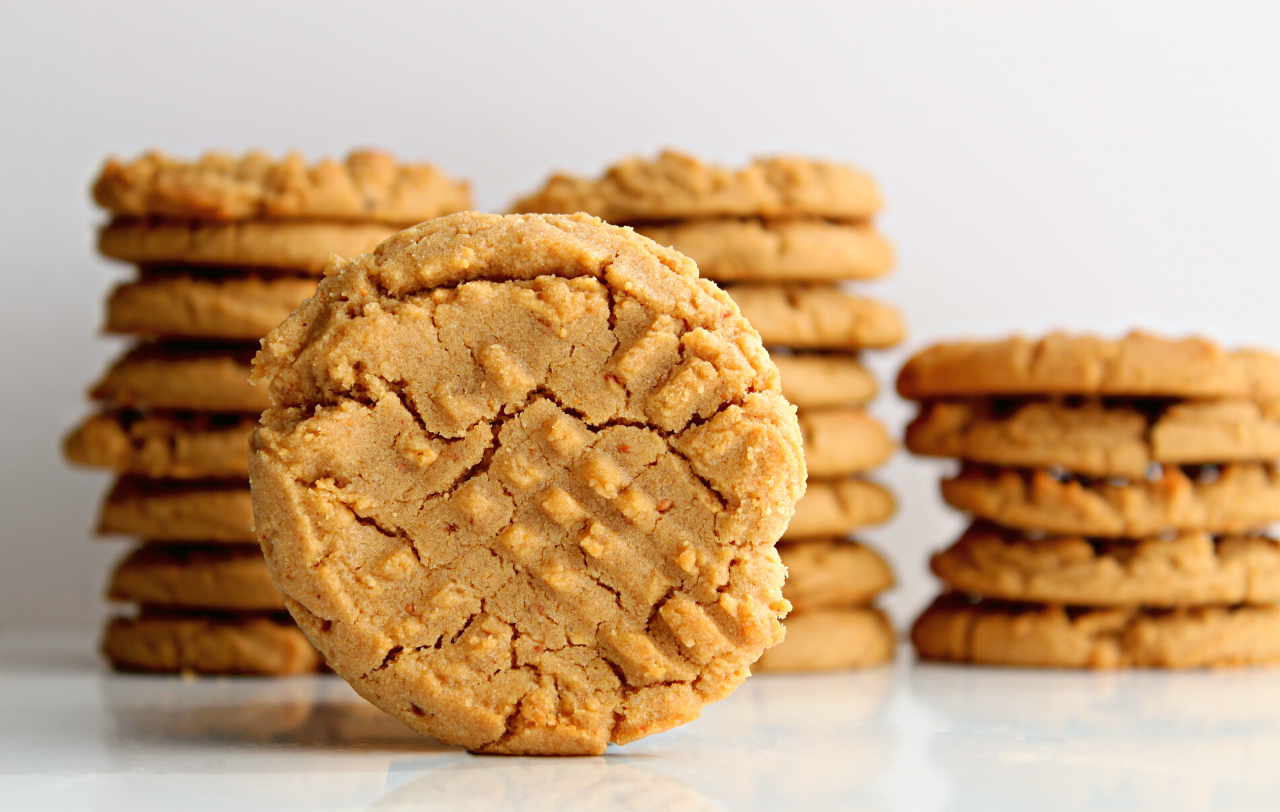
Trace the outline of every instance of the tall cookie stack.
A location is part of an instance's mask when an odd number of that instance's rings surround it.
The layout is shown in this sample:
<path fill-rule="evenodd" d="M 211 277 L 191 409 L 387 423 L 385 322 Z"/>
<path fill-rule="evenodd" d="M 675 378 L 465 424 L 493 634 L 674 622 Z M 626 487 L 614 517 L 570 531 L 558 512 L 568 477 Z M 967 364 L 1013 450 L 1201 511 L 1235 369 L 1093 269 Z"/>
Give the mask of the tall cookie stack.
<path fill-rule="evenodd" d="M 922 404 L 906 433 L 907 448 L 918 454 L 962 460 L 961 471 L 941 484 L 945 501 L 976 519 L 955 545 L 933 557 L 932 569 L 949 589 L 915 622 L 911 638 L 921 656 L 928 659 L 1027 666 L 1188 668 L 1280 661 L 1280 544 L 1260 534 L 1280 514 L 1280 359 L 1261 351 L 1225 351 L 1204 339 L 1168 340 L 1135 332 L 1117 342 L 1058 333 L 1034 342 L 1023 338 L 932 346 L 909 360 L 898 378 L 899 393 Z"/>
<path fill-rule="evenodd" d="M 108 659 L 119 668 L 167 672 L 283 674 L 316 670 L 319 657 L 285 613 L 256 542 L 247 477 L 247 435 L 268 403 L 266 391 L 248 384 L 250 365 L 259 340 L 313 292 L 332 253 L 348 257 L 369 251 L 403 227 L 470 206 L 467 185 L 450 180 L 429 165 L 401 165 L 382 152 L 355 152 L 343 163 L 327 160 L 309 166 L 295 153 L 279 161 L 258 153 L 236 158 L 210 154 L 191 164 L 150 153 L 131 163 L 107 162 L 93 188 L 95 200 L 113 217 L 100 233 L 99 250 L 107 256 L 137 265 L 135 278 L 116 287 L 106 303 L 106 332 L 134 336 L 136 342 L 89 390 L 97 410 L 68 436 L 63 447 L 70 462 L 111 470 L 118 476 L 100 511 L 98 533 L 135 536 L 142 542 L 117 566 L 108 586 L 109 599 L 137 605 L 138 610 L 110 620 L 102 647 Z"/>
<path fill-rule="evenodd" d="M 903 340 L 905 329 L 899 313 L 890 306 L 844 292 L 841 282 L 877 278 L 892 269 L 893 250 L 871 223 L 882 202 L 872 179 L 845 165 L 790 158 L 759 159 L 739 170 L 711 166 L 679 153 L 665 152 L 655 160 L 629 159 L 611 168 L 598 181 L 555 175 L 541 190 L 515 203 L 516 212 L 565 213 L 583 211 L 638 231 L 695 259 L 703 277 L 722 283 L 760 335 L 780 371 L 783 394 L 798 407 L 809 476 L 806 492 L 778 549 L 790 572 L 785 594 L 795 607 L 786 621 L 787 640 L 767 652 L 754 668 L 758 671 L 802 671 L 871 665 L 893 657 L 893 631 L 884 615 L 871 604 L 876 595 L 894 583 L 889 567 L 874 550 L 846 538 L 853 530 L 887 520 L 896 508 L 891 492 L 863 476 L 886 461 L 895 447 L 884 426 L 864 410 L 877 393 L 876 381 L 859 360 L 860 350 L 887 348 Z"/>

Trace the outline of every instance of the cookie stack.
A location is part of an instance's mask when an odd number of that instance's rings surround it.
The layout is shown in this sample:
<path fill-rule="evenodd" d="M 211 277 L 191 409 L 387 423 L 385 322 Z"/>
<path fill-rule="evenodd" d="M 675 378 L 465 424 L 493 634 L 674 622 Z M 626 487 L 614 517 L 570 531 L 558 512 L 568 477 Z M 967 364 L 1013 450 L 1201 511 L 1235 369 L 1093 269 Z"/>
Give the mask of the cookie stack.
<path fill-rule="evenodd" d="M 106 303 L 106 332 L 136 337 L 132 346 L 89 390 L 97 410 L 64 440 L 65 455 L 73 463 L 112 470 L 118 476 L 100 511 L 98 533 L 135 536 L 142 542 L 117 567 L 108 584 L 109 599 L 137 605 L 139 611 L 110 620 L 102 647 L 114 666 L 135 670 L 279 674 L 316 670 L 319 656 L 285 614 L 256 542 L 247 476 L 247 436 L 268 404 L 267 392 L 247 382 L 258 341 L 313 292 L 332 253 L 347 256 L 365 253 L 404 226 L 469 207 L 468 189 L 427 165 L 401 165 L 382 152 L 353 152 L 344 163 L 327 160 L 309 166 L 295 153 L 279 161 L 258 153 L 237 157 L 210 154 L 191 164 L 150 153 L 128 164 L 108 160 L 94 186 L 94 198 L 113 218 L 100 232 L 99 250 L 108 257 L 136 264 L 136 277 L 116 287 Z"/>
<path fill-rule="evenodd" d="M 664 152 L 655 160 L 627 159 L 594 180 L 558 175 L 513 207 L 518 212 L 566 213 L 583 211 L 635 230 L 696 260 L 702 276 L 722 284 L 758 332 L 780 371 L 783 394 L 798 407 L 809 476 L 808 488 L 778 549 L 790 572 L 785 594 L 794 606 L 784 643 L 766 652 L 755 671 L 797 671 L 863 666 L 892 658 L 893 632 L 884 615 L 870 604 L 874 596 L 894 583 L 889 568 L 874 550 L 844 538 L 853 530 L 887 520 L 896 508 L 891 492 L 863 476 L 886 461 L 896 446 L 883 425 L 864 410 L 877 393 L 877 382 L 859 360 L 860 350 L 887 348 L 903 340 L 905 329 L 898 311 L 882 303 L 846 293 L 841 282 L 877 278 L 893 268 L 893 249 L 871 222 L 882 204 L 874 180 L 848 165 L 784 157 L 760 159 L 741 169 L 720 168 L 676 152 Z"/>
<path fill-rule="evenodd" d="M 1280 358 L 1257 350 L 1228 351 L 1200 339 L 1170 340 L 1135 332 L 1117 341 L 1055 333 L 1037 341 L 1022 339 L 937 345 L 908 360 L 897 382 L 901 395 L 921 402 L 920 412 L 907 429 L 906 446 L 917 454 L 961 460 L 960 472 L 941 483 L 945 501 L 976 519 L 957 543 L 932 558 L 932 570 L 949 588 L 916 622 L 911 637 L 922 658 L 1025 666 L 1188 668 L 1280 661 L 1280 544 L 1260 534 L 1280 513 Z"/>

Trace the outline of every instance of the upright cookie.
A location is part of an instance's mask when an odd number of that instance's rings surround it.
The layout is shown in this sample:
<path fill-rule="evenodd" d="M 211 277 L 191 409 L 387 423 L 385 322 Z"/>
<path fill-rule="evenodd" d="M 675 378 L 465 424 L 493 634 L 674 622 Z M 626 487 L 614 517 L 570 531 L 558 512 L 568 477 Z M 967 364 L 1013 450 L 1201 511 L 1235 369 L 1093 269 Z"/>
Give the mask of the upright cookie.
<path fill-rule="evenodd" d="M 894 308 L 879 302 L 846 294 L 832 286 L 778 285 L 734 285 L 727 290 L 745 316 L 757 330 L 766 345 L 819 350 L 850 350 L 893 347 L 905 338 L 905 326 L 900 314 Z"/>
<path fill-rule="evenodd" d="M 277 676 L 312 673 L 324 665 L 319 654 L 286 615 L 255 613 L 187 613 L 145 610 L 136 618 L 116 617 L 109 622 L 102 643 L 102 652 L 113 667 L 124 671 Z"/>
<path fill-rule="evenodd" d="M 893 659 L 895 639 L 892 627 L 884 613 L 873 607 L 851 607 L 819 610 L 789 616 L 786 620 L 786 640 L 767 651 L 756 664 L 755 671 L 759 673 L 787 673 L 838 670 L 873 666 L 889 662 Z"/>
<path fill-rule="evenodd" d="M 257 525 L 269 565 L 291 611 L 334 669 L 368 699 L 422 732 L 487 753 L 594 753 L 686 722 L 738 685 L 763 650 L 781 638 L 783 568 L 773 547 L 804 488 L 800 432 L 758 336 L 730 301 L 683 256 L 590 217 L 504 217 L 471 213 L 434 220 L 404 232 L 322 282 L 318 293 L 265 340 L 257 374 L 270 383 L 273 404 L 254 436 L 250 464 Z"/>
<path fill-rule="evenodd" d="M 125 476 L 118 479 L 104 501 L 99 516 L 97 532 L 104 535 L 135 535 L 144 539 L 178 542 L 254 543 L 252 503 L 244 482 L 212 482 L 178 483 Z"/>
<path fill-rule="evenodd" d="M 805 495 L 797 503 L 795 514 L 783 535 L 784 541 L 819 537 L 842 536 L 858 528 L 878 524 L 888 520 L 896 510 L 896 503 L 891 492 L 879 484 L 854 478 L 828 480 L 808 479 Z"/>
<path fill-rule="evenodd" d="M 315 291 L 316 280 L 291 276 L 265 276 L 242 273 L 201 274 L 171 272 L 144 274 L 141 279 L 117 286 L 107 300 L 106 332 L 160 337 L 226 340 L 258 340 L 282 321 L 294 308 Z"/>
<path fill-rule="evenodd" d="M 269 403 L 268 393 L 249 384 L 254 347 L 250 346 L 226 346 L 186 343 L 147 343 L 130 350 L 116 362 L 90 390 L 90 397 L 116 408 L 154 409 L 221 412 L 261 412 Z"/>
<path fill-rule="evenodd" d="M 131 474 L 158 479 L 247 478 L 248 436 L 257 423 L 256 417 L 249 415 L 193 413 L 141 413 L 125 411 L 91 415 L 68 435 L 63 444 L 64 456 L 75 464 L 109 469 L 119 474 Z"/>
<path fill-rule="evenodd" d="M 165 607 L 253 611 L 284 611 L 283 598 L 274 586 L 258 545 L 145 544 L 136 548 L 117 565 L 108 583 L 108 600 L 131 602 L 153 607 Z"/>

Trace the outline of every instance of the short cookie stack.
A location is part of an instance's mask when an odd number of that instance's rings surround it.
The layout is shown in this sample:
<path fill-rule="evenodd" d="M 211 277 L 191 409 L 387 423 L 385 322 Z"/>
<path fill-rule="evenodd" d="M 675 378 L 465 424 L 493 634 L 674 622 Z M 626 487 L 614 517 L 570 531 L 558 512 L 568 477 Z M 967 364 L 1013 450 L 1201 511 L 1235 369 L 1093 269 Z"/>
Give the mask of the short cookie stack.
<path fill-rule="evenodd" d="M 107 658 L 118 668 L 167 672 L 283 674 L 316 670 L 319 656 L 284 612 L 256 542 L 247 476 L 247 436 L 268 404 L 267 392 L 248 383 L 250 364 L 260 339 L 312 293 L 332 253 L 347 256 L 365 253 L 406 225 L 469 207 L 468 189 L 427 165 L 401 165 L 382 152 L 353 152 L 344 163 L 327 160 L 309 166 L 296 153 L 278 161 L 259 153 L 236 157 L 210 154 L 191 164 L 150 153 L 130 163 L 107 162 L 93 188 L 95 200 L 113 216 L 100 233 L 99 249 L 105 255 L 137 265 L 135 278 L 116 287 L 106 303 L 106 332 L 135 336 L 134 344 L 89 391 L 98 409 L 68 436 L 63 447 L 70 462 L 112 470 L 118 477 L 99 512 L 98 533 L 136 536 L 142 542 L 116 568 L 107 590 L 110 600 L 136 604 L 139 611 L 111 619 L 102 645 Z"/>
<path fill-rule="evenodd" d="M 1135 332 L 1117 341 L 1055 333 L 1037 341 L 1022 339 L 937 345 L 908 360 L 897 382 L 901 395 L 921 402 L 920 413 L 907 429 L 906 444 L 913 453 L 962 460 L 960 472 L 941 483 L 945 501 L 976 519 L 955 545 L 933 557 L 932 570 L 949 588 L 915 623 L 911 636 L 920 655 L 928 659 L 1029 666 L 1105 668 L 1130 667 L 1192 668 L 1280 661 L 1280 544 L 1260 534 L 1280 514 L 1280 358 L 1257 350 L 1226 351 L 1202 339 L 1169 340 Z"/>
<path fill-rule="evenodd" d="M 635 230 L 696 260 L 702 276 L 722 284 L 760 335 L 781 375 L 783 393 L 798 409 L 809 476 L 806 492 L 778 549 L 790 572 L 785 593 L 795 608 L 786 620 L 787 640 L 766 652 L 754 671 L 800 671 L 865 666 L 892 658 L 894 634 L 885 616 L 870 602 L 894 582 L 888 566 L 874 550 L 846 538 L 851 531 L 889 519 L 896 507 L 890 491 L 862 477 L 885 462 L 896 446 L 883 425 L 864 410 L 877 393 L 876 381 L 859 360 L 860 350 L 887 348 L 903 340 L 905 328 L 898 311 L 882 303 L 847 293 L 840 283 L 881 277 L 893 268 L 893 249 L 871 223 L 882 202 L 874 180 L 849 166 L 794 158 L 760 158 L 741 170 L 712 166 L 676 152 L 663 152 L 656 160 L 628 159 L 611 168 L 598 181 L 554 175 L 541 190 L 516 202 L 514 211 L 556 213 L 584 211 Z"/>

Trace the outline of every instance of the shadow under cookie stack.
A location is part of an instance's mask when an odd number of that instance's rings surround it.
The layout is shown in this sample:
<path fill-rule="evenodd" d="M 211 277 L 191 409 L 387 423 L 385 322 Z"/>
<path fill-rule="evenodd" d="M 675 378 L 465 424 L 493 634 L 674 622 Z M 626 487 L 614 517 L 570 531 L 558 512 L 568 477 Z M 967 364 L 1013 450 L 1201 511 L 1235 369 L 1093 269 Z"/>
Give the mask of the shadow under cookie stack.
<path fill-rule="evenodd" d="M 892 660 L 895 635 L 886 617 L 872 602 L 894 583 L 886 561 L 871 548 L 847 537 L 853 530 L 886 521 L 896 509 L 892 493 L 864 476 L 887 461 L 896 446 L 883 425 L 864 410 L 878 392 L 877 381 L 858 359 L 861 350 L 889 348 L 902 340 L 906 329 L 898 312 L 887 305 L 845 292 L 842 282 L 877 278 L 891 271 L 894 251 L 871 223 L 882 202 L 873 179 L 851 167 L 827 162 L 788 158 L 760 159 L 738 170 L 708 165 L 680 153 L 664 152 L 656 160 L 628 159 L 609 169 L 599 181 L 556 175 L 539 191 L 516 202 L 515 212 L 556 213 L 588 212 L 616 225 L 625 225 L 694 259 L 703 277 L 721 284 L 760 334 L 780 372 L 783 395 L 798 408 L 808 472 L 807 491 L 777 549 L 789 572 L 784 595 L 793 605 L 784 642 L 767 651 L 752 669 L 758 672 L 812 671 L 868 666 Z"/>
<path fill-rule="evenodd" d="M 903 397 L 921 402 L 919 414 L 907 429 L 906 444 L 913 453 L 962 460 L 960 472 L 942 482 L 943 499 L 976 519 L 957 542 L 932 558 L 932 569 L 948 589 L 915 623 L 911 639 L 924 659 L 1006 665 L 1083 668 L 1192 668 L 1280 661 L 1280 544 L 1260 534 L 1280 517 L 1280 358 L 1257 350 L 1225 351 L 1204 339 L 1168 340 L 1135 332 L 1117 342 L 1056 333 L 1038 341 L 1023 339 L 936 345 L 908 360 L 897 383 Z"/>
<path fill-rule="evenodd" d="M 267 391 L 249 384 L 250 365 L 260 339 L 314 291 L 331 255 L 352 256 L 367 252 L 405 226 L 469 207 L 469 190 L 428 165 L 401 165 L 382 152 L 353 152 L 344 163 L 327 160 L 309 166 L 295 153 L 279 161 L 255 152 L 241 157 L 211 154 L 189 163 L 150 153 L 128 164 L 108 160 L 94 186 L 94 198 L 112 217 L 100 232 L 99 250 L 108 257 L 137 265 L 135 278 L 114 288 L 106 303 L 105 332 L 133 336 L 134 343 L 89 390 L 97 410 L 66 437 L 63 451 L 72 463 L 111 470 L 118 476 L 100 510 L 98 533 L 136 537 L 140 542 L 117 566 L 108 584 L 108 599 L 137 607 L 110 619 L 103 640 L 104 655 L 118 669 L 161 672 L 279 674 L 315 671 L 323 662 L 286 613 L 255 538 L 247 474 L 247 436 L 268 404 Z"/>

